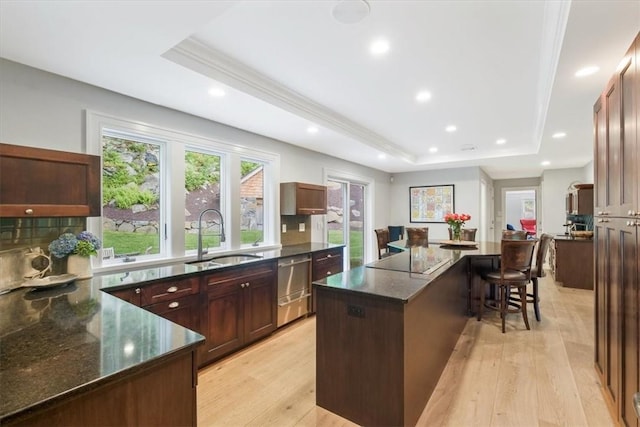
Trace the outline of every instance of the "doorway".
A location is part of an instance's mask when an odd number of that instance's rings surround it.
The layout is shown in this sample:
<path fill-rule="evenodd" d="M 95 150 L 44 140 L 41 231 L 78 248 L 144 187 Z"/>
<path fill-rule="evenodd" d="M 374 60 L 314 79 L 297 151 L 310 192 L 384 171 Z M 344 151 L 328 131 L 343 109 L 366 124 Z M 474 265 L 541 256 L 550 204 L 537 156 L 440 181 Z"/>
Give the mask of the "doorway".
<path fill-rule="evenodd" d="M 502 227 L 505 229 L 523 230 L 532 226 L 534 231 L 537 230 L 538 219 L 537 210 L 537 197 L 538 193 L 537 188 L 520 188 L 516 189 L 503 189 L 503 210 L 504 214 Z"/>
<path fill-rule="evenodd" d="M 349 181 L 344 179 L 331 178 L 327 179 L 327 213 L 326 217 L 327 243 L 345 244 L 348 256 L 346 262 L 345 268 L 348 269 L 364 265 L 365 229 L 367 206 L 366 185 L 362 183 Z"/>

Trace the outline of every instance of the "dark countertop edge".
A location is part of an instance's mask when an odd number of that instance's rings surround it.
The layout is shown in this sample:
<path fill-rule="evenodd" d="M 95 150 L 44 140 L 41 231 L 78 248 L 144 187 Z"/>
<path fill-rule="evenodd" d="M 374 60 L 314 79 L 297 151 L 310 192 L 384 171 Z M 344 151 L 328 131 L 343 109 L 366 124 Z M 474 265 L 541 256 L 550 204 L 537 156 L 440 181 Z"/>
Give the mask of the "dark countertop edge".
<path fill-rule="evenodd" d="M 65 391 L 54 396 L 0 416 L 0 420 L 3 424 L 9 422 L 15 422 L 29 417 L 33 414 L 49 408 L 78 395 L 86 393 L 117 381 L 123 378 L 149 370 L 162 363 L 173 358 L 195 350 L 199 346 L 204 344 L 204 337 L 200 335 L 200 338 L 196 341 L 165 353 L 135 365 L 123 369 L 98 379 L 88 382 Z"/>

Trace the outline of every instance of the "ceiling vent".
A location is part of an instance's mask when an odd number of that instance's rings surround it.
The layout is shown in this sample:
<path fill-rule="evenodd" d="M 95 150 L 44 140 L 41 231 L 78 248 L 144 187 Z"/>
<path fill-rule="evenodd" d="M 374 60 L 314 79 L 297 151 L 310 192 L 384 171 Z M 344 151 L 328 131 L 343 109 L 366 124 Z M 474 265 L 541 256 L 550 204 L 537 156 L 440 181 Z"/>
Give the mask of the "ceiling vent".
<path fill-rule="evenodd" d="M 474 145 L 470 144 L 465 144 L 460 147 L 461 152 L 462 151 L 473 151 L 477 150 L 478 147 Z"/>

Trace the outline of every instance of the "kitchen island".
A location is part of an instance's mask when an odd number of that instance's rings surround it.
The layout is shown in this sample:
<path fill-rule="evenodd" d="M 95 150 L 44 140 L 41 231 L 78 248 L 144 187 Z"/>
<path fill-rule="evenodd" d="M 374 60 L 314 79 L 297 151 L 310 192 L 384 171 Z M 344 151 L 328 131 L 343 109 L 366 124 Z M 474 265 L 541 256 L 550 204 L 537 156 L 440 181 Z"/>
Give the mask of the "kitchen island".
<path fill-rule="evenodd" d="M 446 247 L 432 244 L 427 248 L 417 247 L 362 267 L 356 268 L 314 283 L 317 301 L 316 326 L 316 404 L 360 425 L 414 425 L 418 419 L 430 397 L 468 319 L 472 262 L 491 259 L 500 255 L 500 243 L 479 243 L 477 248 Z"/>

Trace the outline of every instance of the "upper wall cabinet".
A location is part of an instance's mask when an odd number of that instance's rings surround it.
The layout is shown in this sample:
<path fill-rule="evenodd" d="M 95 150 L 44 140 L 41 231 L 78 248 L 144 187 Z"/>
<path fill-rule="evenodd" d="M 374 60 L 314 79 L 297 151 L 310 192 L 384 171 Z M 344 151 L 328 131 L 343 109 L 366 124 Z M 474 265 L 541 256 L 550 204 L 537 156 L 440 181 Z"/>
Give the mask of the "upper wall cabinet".
<path fill-rule="evenodd" d="M 80 217 L 101 216 L 100 164 L 99 156 L 4 144 L 0 144 L 0 217 Z"/>
<path fill-rule="evenodd" d="M 327 214 L 327 187 L 325 186 L 301 183 L 298 182 L 280 183 L 280 211 L 281 215 L 302 215 Z"/>

